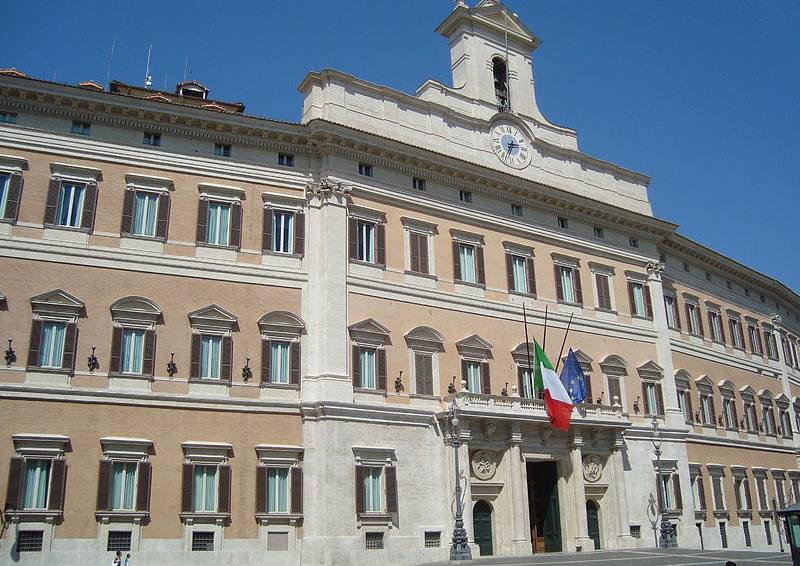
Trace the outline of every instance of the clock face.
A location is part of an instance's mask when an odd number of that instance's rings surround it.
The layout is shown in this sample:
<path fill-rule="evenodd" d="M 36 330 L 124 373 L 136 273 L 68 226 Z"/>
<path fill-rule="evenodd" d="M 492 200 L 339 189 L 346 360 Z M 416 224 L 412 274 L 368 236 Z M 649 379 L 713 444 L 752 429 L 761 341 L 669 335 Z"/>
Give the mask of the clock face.
<path fill-rule="evenodd" d="M 506 122 L 502 122 L 495 125 L 491 131 L 491 141 L 492 149 L 500 160 L 507 165 L 517 169 L 521 169 L 525 167 L 530 163 L 531 157 L 531 147 L 530 142 L 526 135 L 517 127 Z"/>

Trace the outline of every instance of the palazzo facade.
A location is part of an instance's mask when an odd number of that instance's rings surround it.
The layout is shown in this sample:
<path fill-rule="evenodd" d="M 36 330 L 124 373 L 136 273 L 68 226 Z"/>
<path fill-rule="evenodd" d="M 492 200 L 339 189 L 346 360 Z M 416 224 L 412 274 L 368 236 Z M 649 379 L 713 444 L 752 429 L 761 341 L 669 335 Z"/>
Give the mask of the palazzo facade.
<path fill-rule="evenodd" d="M 452 85 L 428 80 L 412 96 L 332 69 L 309 73 L 299 87 L 305 101 L 299 124 L 248 116 L 242 103 L 217 102 L 199 82 L 180 83 L 173 94 L 112 81 L 108 90 L 92 82 L 70 85 L 38 80 L 12 68 L 0 71 L 0 327 L 8 349 L 0 370 L 0 564 L 98 564 L 120 549 L 138 564 L 415 564 L 447 559 L 453 526 L 455 465 L 446 416 L 453 399 L 462 411 L 460 467 L 465 521 L 474 556 L 655 546 L 659 499 L 676 528 L 679 547 L 774 550 L 780 542 L 773 510 L 800 499 L 800 358 L 800 297 L 785 285 L 679 234 L 676 225 L 653 215 L 647 195 L 649 177 L 581 153 L 574 130 L 548 122 L 536 104 L 531 56 L 539 41 L 501 2 L 483 0 L 472 8 L 460 1 L 437 29 L 451 47 Z M 555 364 L 565 332 L 588 378 L 589 399 L 575 408 L 569 433 L 551 429 L 542 401 L 532 391 L 528 340 L 544 341 Z M 654 416 L 664 434 L 659 468 L 652 445 Z"/>

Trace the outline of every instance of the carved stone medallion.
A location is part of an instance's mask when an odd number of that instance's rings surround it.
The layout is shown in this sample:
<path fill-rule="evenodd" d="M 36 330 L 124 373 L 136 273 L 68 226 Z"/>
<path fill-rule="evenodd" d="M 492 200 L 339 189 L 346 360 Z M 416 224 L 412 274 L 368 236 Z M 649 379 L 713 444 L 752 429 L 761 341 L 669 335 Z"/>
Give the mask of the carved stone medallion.
<path fill-rule="evenodd" d="M 490 450 L 478 450 L 473 455 L 471 463 L 474 476 L 481 480 L 489 480 L 494 476 L 497 468 L 497 460 L 494 452 Z"/>
<path fill-rule="evenodd" d="M 601 458 L 594 454 L 588 454 L 583 459 L 583 469 L 584 479 L 588 482 L 596 482 L 602 477 L 603 465 Z"/>

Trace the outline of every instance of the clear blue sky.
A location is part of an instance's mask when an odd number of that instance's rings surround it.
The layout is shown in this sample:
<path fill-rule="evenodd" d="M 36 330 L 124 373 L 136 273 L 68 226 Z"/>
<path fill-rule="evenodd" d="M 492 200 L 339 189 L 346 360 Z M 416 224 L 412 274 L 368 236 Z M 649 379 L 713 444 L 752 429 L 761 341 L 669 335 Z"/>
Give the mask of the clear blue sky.
<path fill-rule="evenodd" d="M 680 224 L 680 232 L 800 290 L 800 264 L 798 257 L 800 194 L 800 1 L 688 0 L 653 1 L 631 0 L 507 0 L 507 4 L 544 42 L 533 55 L 539 105 L 550 121 L 577 129 L 582 151 L 652 176 L 650 195 L 657 216 Z M 246 102 L 248 113 L 298 122 L 302 100 L 296 88 L 307 71 L 331 67 L 411 93 L 429 76 L 449 83 L 449 56 L 446 40 L 432 32 L 454 5 L 450 0 L 318 0 L 123 2 L 98 1 L 66 2 L 30 0 L 5 3 L 0 33 L 0 66 L 14 66 L 36 77 L 73 83 L 82 80 L 105 81 L 112 40 L 118 37 L 111 78 L 142 84 L 148 44 L 154 45 L 152 63 L 155 86 L 172 88 L 182 78 L 188 54 L 191 77 L 210 85 L 214 98 Z"/>

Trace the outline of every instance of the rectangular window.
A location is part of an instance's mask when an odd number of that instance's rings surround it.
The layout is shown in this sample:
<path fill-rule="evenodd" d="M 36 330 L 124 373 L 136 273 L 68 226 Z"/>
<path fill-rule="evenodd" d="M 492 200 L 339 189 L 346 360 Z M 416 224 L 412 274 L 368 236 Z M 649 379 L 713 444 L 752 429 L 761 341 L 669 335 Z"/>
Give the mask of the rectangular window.
<path fill-rule="evenodd" d="M 768 520 L 764 520 L 764 527 L 767 545 L 772 545 L 772 535 L 770 525 L 770 521 Z"/>
<path fill-rule="evenodd" d="M 731 318 L 729 321 L 731 332 L 732 337 L 731 338 L 733 346 L 738 349 L 744 349 L 741 323 L 739 320 Z"/>
<path fill-rule="evenodd" d="M 161 134 L 152 132 L 144 132 L 143 137 L 143 145 L 157 146 L 155 147 L 161 146 Z"/>
<path fill-rule="evenodd" d="M 131 511 L 135 509 L 136 479 L 137 463 L 133 462 L 114 462 L 112 466 L 111 499 L 111 508 L 114 510 L 122 510 Z"/>
<path fill-rule="evenodd" d="M 643 390 L 645 394 L 645 411 L 647 415 L 661 414 L 660 408 L 660 404 L 658 401 L 657 384 L 649 382 L 643 382 Z"/>
<path fill-rule="evenodd" d="M 208 218 L 206 243 L 214 245 L 225 246 L 229 245 L 231 205 L 227 203 L 215 202 L 208 202 Z"/>
<path fill-rule="evenodd" d="M 46 509 L 48 505 L 48 500 L 50 476 L 52 461 L 49 459 L 25 459 L 25 474 L 23 484 L 23 496 L 22 505 L 23 509 L 38 510 Z"/>
<path fill-rule="evenodd" d="M 79 228 L 81 227 L 82 216 L 86 189 L 85 185 L 67 182 L 62 182 L 59 193 L 56 216 L 56 224 L 60 226 Z"/>
<path fill-rule="evenodd" d="M 75 134 L 89 136 L 91 131 L 91 124 L 87 122 L 79 121 L 73 121 L 72 123 L 70 133 Z"/>
<path fill-rule="evenodd" d="M 371 177 L 373 176 L 373 169 L 372 165 L 366 163 L 360 162 L 358 166 L 358 171 L 360 175 Z"/>
<path fill-rule="evenodd" d="M 278 164 L 284 166 L 290 167 L 294 167 L 295 160 L 293 154 L 283 153 L 278 153 Z"/>
<path fill-rule="evenodd" d="M 384 540 L 382 532 L 365 532 L 365 548 L 368 550 L 380 550 L 384 548 Z"/>
<path fill-rule="evenodd" d="M 408 231 L 410 254 L 410 271 L 416 273 L 429 274 L 428 234 Z"/>
<path fill-rule="evenodd" d="M 637 238 L 629 238 L 629 243 L 630 247 L 635 248 L 639 248 L 639 242 Z"/>
<path fill-rule="evenodd" d="M 211 465 L 194 465 L 193 470 L 194 475 L 193 496 L 193 510 L 196 512 L 217 512 L 216 501 L 217 497 L 217 466 Z"/>
<path fill-rule="evenodd" d="M 372 263 L 376 262 L 375 251 L 376 227 L 374 223 L 360 220 L 357 220 L 357 259 L 363 261 Z"/>
<path fill-rule="evenodd" d="M 9 191 L 10 181 L 10 175 L 0 173 L 0 218 L 4 218 L 7 204 Z"/>
<path fill-rule="evenodd" d="M 641 525 L 630 525 L 630 534 L 632 538 L 637 539 L 641 539 Z"/>
<path fill-rule="evenodd" d="M 519 205 L 513 204 L 512 203 L 511 208 L 512 215 L 519 217 L 523 217 L 523 210 L 521 206 Z"/>
<path fill-rule="evenodd" d="M 481 393 L 481 363 L 473 361 L 468 361 L 466 365 L 467 373 L 467 387 L 470 392 L 477 394 Z"/>
<path fill-rule="evenodd" d="M 424 548 L 439 548 L 441 545 L 441 531 L 426 531 L 424 534 Z"/>
<path fill-rule="evenodd" d="M 521 256 L 513 255 L 511 259 L 512 265 L 513 286 L 513 290 L 520 293 L 529 293 L 528 284 L 528 278 L 526 262 L 526 258 Z"/>
<path fill-rule="evenodd" d="M 269 468 L 267 477 L 268 491 L 268 513 L 289 513 L 289 468 Z"/>
<path fill-rule="evenodd" d="M 598 309 L 611 311 L 613 308 L 611 297 L 611 280 L 610 276 L 602 273 L 595 273 L 595 282 L 596 286 L 598 303 L 597 305 Z"/>
<path fill-rule="evenodd" d="M 766 346 L 767 344 L 767 353 L 769 358 L 774 360 L 778 359 L 777 341 L 774 334 L 768 331 L 764 331 Z"/>
<path fill-rule="evenodd" d="M 0 112 L 0 123 L 17 124 L 17 117 L 18 117 L 17 113 L 2 111 L 4 112 Z"/>
<path fill-rule="evenodd" d="M 595 237 L 600 239 L 604 239 L 605 235 L 604 234 L 604 229 L 600 227 L 595 226 L 594 229 L 594 235 Z"/>
<path fill-rule="evenodd" d="M 360 387 L 367 389 L 376 389 L 376 350 L 372 348 L 359 347 L 359 369 L 361 382 Z"/>
<path fill-rule="evenodd" d="M 719 343 L 724 343 L 724 339 L 722 327 L 721 317 L 719 313 L 715 311 L 709 310 L 708 313 L 709 320 L 709 324 L 711 328 L 712 340 Z"/>
<path fill-rule="evenodd" d="M 534 374 L 531 368 L 525 367 L 520 367 L 522 386 L 522 390 L 518 392 L 522 397 L 527 398 L 534 398 L 535 394 L 534 385 Z"/>
<path fill-rule="evenodd" d="M 644 284 L 635 282 L 629 282 L 631 294 L 632 310 L 632 315 L 634 316 L 643 318 L 648 316 L 645 294 L 647 292 Z"/>
<path fill-rule="evenodd" d="M 132 535 L 131 531 L 108 531 L 107 550 L 109 552 L 117 552 L 115 551 L 127 552 L 131 550 Z"/>
<path fill-rule="evenodd" d="M 276 210 L 273 214 L 273 225 L 272 229 L 273 247 L 274 252 L 293 254 L 294 230 L 294 213 Z"/>
<path fill-rule="evenodd" d="M 459 257 L 461 281 L 469 283 L 477 283 L 476 258 L 476 250 L 474 245 L 469 244 L 459 243 Z"/>
<path fill-rule="evenodd" d="M 459 193 L 459 200 L 464 203 L 468 203 L 466 204 L 472 203 L 472 194 L 470 191 L 460 190 Z"/>
<path fill-rule="evenodd" d="M 721 541 L 721 545 L 723 549 L 727 548 L 728 544 L 726 528 L 726 522 L 719 522 L 719 529 Z"/>
<path fill-rule="evenodd" d="M 692 335 L 701 336 L 700 325 L 700 311 L 698 306 L 694 304 L 690 303 L 686 303 L 688 318 L 689 331 Z"/>
<path fill-rule="evenodd" d="M 62 367 L 62 362 L 66 329 L 66 324 L 55 322 L 44 322 L 42 328 L 42 332 L 39 356 L 39 366 L 47 368 L 58 368 Z"/>
<path fill-rule="evenodd" d="M 270 383 L 288 384 L 289 380 L 290 364 L 289 351 L 290 353 L 290 342 L 271 341 Z"/>
<path fill-rule="evenodd" d="M 20 530 L 18 534 L 16 549 L 18 553 L 33 552 L 41 552 L 43 549 L 43 530 Z"/>
<path fill-rule="evenodd" d="M 213 336 L 203 335 L 201 341 L 200 364 L 200 373 L 199 377 L 202 379 L 220 379 L 221 357 L 221 350 L 222 336 Z"/>
<path fill-rule="evenodd" d="M 383 513 L 381 484 L 383 468 L 379 467 L 364 467 L 364 511 L 367 513 Z"/>
<path fill-rule="evenodd" d="M 714 499 L 714 510 L 725 510 L 725 505 L 722 487 L 722 478 L 719 476 L 712 476 L 712 484 Z"/>
<path fill-rule="evenodd" d="M 786 505 L 783 479 L 775 479 L 775 488 L 778 506 L 778 508 L 782 508 Z"/>
<path fill-rule="evenodd" d="M 664 298 L 665 304 L 665 308 L 668 327 L 672 329 L 678 329 L 677 318 L 677 308 L 676 299 L 673 297 L 665 294 Z"/>
<path fill-rule="evenodd" d="M 134 206 L 132 228 L 132 234 L 151 237 L 156 236 L 156 226 L 160 196 L 155 193 L 136 191 L 134 199 Z"/>
<path fill-rule="evenodd" d="M 194 531 L 192 534 L 192 551 L 214 551 L 214 532 L 208 532 Z"/>
<path fill-rule="evenodd" d="M 703 424 L 708 425 L 715 425 L 714 420 L 714 414 L 713 399 L 711 395 L 705 394 L 700 395 L 701 412 L 702 420 Z"/>
<path fill-rule="evenodd" d="M 563 217 L 559 217 L 557 220 L 557 224 L 559 228 L 564 229 L 568 229 L 569 225 L 568 219 Z"/>
<path fill-rule="evenodd" d="M 756 410 L 754 402 L 744 402 L 744 407 L 746 420 L 747 432 L 756 432 Z"/>
<path fill-rule="evenodd" d="M 215 143 L 214 148 L 214 155 L 218 156 L 229 157 L 231 156 L 231 145 L 227 144 Z"/>
<path fill-rule="evenodd" d="M 414 177 L 412 181 L 412 185 L 415 190 L 424 191 L 426 190 L 426 183 L 425 179 Z"/>
<path fill-rule="evenodd" d="M 724 415 L 726 428 L 737 428 L 736 416 L 735 407 L 735 401 L 731 398 L 723 398 L 723 413 Z"/>
<path fill-rule="evenodd" d="M 575 282 L 576 272 L 574 268 L 563 266 L 558 266 L 558 274 L 560 281 L 562 291 L 562 295 L 561 299 L 565 302 L 570 303 L 578 303 L 575 290 Z"/>

